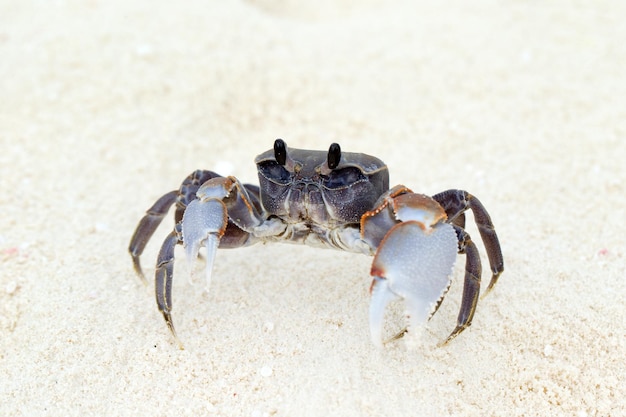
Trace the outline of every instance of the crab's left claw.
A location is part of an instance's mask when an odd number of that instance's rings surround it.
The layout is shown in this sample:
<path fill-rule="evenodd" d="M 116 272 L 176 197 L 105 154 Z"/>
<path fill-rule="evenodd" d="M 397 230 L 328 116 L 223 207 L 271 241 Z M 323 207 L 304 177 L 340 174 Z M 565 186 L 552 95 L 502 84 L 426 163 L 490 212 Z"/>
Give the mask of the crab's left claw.
<path fill-rule="evenodd" d="M 370 327 L 372 340 L 375 345 L 382 346 L 382 331 L 385 308 L 390 301 L 401 297 L 404 301 L 409 322 L 408 332 L 417 331 L 426 324 L 430 316 L 434 313 L 450 285 L 450 278 L 457 253 L 457 236 L 453 226 L 430 216 L 421 209 L 413 211 L 404 216 L 404 221 L 393 226 L 388 232 L 380 244 L 372 265 L 371 274 L 374 278 L 371 286 Z"/>
<path fill-rule="evenodd" d="M 225 231 L 228 220 L 226 207 L 222 201 L 215 198 L 205 198 L 192 201 L 188 206 L 185 211 L 182 222 L 182 234 L 190 275 L 193 270 L 193 265 L 198 256 L 199 250 L 202 245 L 207 249 L 206 270 L 206 290 L 210 285 L 212 268 L 219 242 Z"/>

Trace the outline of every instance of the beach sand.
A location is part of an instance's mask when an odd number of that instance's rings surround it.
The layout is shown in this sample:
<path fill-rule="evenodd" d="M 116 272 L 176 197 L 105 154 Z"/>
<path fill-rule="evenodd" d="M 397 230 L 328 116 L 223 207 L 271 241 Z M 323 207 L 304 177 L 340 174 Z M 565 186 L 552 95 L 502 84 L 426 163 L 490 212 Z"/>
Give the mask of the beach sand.
<path fill-rule="evenodd" d="M 204 415 L 253 416 L 625 416 L 626 412 L 626 313 L 624 216 L 626 177 L 626 3 L 617 2 L 511 2 L 253 1 L 205 2 L 67 0 L 0 2 L 0 416 Z M 278 136 L 295 148 L 326 150 L 335 141 L 346 151 L 373 154 L 388 163 L 392 182 L 431 195 L 450 188 L 466 189 L 482 200 L 494 221 L 505 256 L 505 271 L 493 292 L 480 300 L 473 325 L 450 344 L 438 347 L 455 325 L 461 299 L 464 259 L 459 255 L 450 292 L 414 348 L 401 340 L 377 350 L 370 341 L 368 316 L 371 257 L 280 243 L 218 252 L 209 293 L 199 279 L 192 286 L 183 273 L 175 276 L 173 316 L 185 350 L 178 349 L 155 305 L 152 278 L 146 288 L 134 273 L 126 247 L 137 223 L 156 198 L 177 187 L 195 168 L 211 169 L 256 184 L 255 156 L 270 148 Z M 161 242 L 174 225 L 170 213 L 141 258 L 150 279 Z M 405 323 L 399 302 L 387 314 L 385 332 L 390 335 Z M 488 261 L 471 215 L 466 229 L 476 240 L 483 259 L 484 287 L 489 279 Z"/>

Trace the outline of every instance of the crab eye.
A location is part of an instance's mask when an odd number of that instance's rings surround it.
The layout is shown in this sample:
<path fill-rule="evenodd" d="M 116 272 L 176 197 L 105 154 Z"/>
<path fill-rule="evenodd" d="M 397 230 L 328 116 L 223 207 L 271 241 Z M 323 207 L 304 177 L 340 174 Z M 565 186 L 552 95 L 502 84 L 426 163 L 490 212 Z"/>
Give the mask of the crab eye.
<path fill-rule="evenodd" d="M 325 178 L 324 185 L 326 188 L 333 189 L 337 189 L 349 186 L 355 183 L 366 179 L 365 175 L 358 168 L 354 167 L 346 167 L 346 168 L 331 171 L 329 175 Z"/>
<path fill-rule="evenodd" d="M 327 161 L 328 167 L 332 170 L 333 170 L 339 165 L 341 158 L 341 150 L 339 144 L 335 143 L 333 143 L 330 147 L 328 152 Z"/>
<path fill-rule="evenodd" d="M 280 165 L 284 166 L 286 162 L 287 154 L 287 150 L 286 143 L 281 139 L 276 139 L 274 143 L 274 151 L 276 162 Z"/>
<path fill-rule="evenodd" d="M 278 163 L 274 161 L 269 160 L 258 164 L 258 170 L 261 175 L 268 180 L 278 184 L 286 184 L 290 182 L 291 178 L 291 174 L 283 166 Z"/>

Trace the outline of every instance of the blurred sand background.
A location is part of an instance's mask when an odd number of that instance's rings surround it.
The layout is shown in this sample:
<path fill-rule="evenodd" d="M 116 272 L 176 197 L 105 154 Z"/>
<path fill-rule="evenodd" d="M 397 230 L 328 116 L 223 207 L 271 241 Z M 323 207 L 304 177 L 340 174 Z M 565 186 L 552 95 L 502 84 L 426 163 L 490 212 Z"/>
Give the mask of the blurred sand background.
<path fill-rule="evenodd" d="M 626 349 L 624 212 L 626 205 L 626 3 L 615 1 L 496 2 L 356 1 L 132 1 L 0 1 L 0 416 L 204 415 L 227 416 L 626 416 Z M 424 335 L 420 349 L 408 350 L 401 340 L 378 352 L 370 342 L 367 316 L 370 258 L 291 245 L 269 245 L 219 252 L 210 294 L 180 278 L 174 285 L 174 318 L 186 351 L 178 350 L 155 306 L 152 283 L 146 289 L 132 271 L 127 243 L 144 210 L 196 168 L 214 169 L 256 183 L 254 157 L 280 137 L 293 147 L 326 150 L 331 142 L 339 142 L 344 150 L 377 155 L 391 167 L 391 181 L 430 195 L 449 188 L 463 188 L 478 196 L 489 210 L 502 242 L 507 268 L 494 292 L 480 301 L 473 326 L 447 347 L 436 347 L 454 326 L 461 296 L 463 261 L 457 263 L 454 286 Z M 174 223 L 169 216 L 144 253 L 144 265 L 151 276 L 159 245 Z M 388 332 L 403 324 L 399 304 L 388 315 Z"/>

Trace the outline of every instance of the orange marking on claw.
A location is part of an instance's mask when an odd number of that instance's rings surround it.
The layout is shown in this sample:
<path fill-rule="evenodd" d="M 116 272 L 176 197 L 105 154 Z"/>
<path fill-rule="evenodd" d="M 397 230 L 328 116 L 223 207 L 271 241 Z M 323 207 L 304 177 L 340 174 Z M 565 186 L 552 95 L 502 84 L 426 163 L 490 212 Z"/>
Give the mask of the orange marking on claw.
<path fill-rule="evenodd" d="M 447 217 L 446 213 L 439 203 L 427 195 L 411 193 L 412 194 L 404 194 L 399 196 L 393 200 L 394 206 L 394 211 L 397 212 L 403 208 L 410 208 L 423 209 L 433 213 L 434 223 L 441 221 L 445 221 Z"/>

